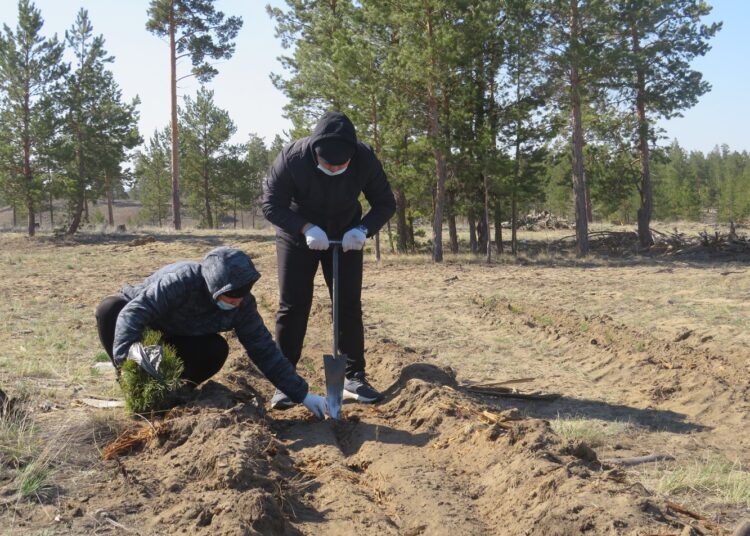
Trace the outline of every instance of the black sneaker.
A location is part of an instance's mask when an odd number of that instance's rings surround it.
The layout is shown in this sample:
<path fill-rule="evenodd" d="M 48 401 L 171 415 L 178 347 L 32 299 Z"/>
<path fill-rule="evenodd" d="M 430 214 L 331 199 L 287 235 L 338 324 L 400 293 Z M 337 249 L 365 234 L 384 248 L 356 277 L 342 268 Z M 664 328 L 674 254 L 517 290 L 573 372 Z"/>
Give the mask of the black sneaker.
<path fill-rule="evenodd" d="M 371 386 L 366 377 L 365 372 L 357 372 L 346 378 L 344 385 L 344 399 L 349 399 L 364 403 L 373 403 L 381 401 L 384 397 L 383 395 Z"/>
<path fill-rule="evenodd" d="M 279 390 L 277 389 L 274 394 L 271 401 L 271 409 L 285 410 L 290 408 L 294 406 L 295 404 L 289 397 Z"/>

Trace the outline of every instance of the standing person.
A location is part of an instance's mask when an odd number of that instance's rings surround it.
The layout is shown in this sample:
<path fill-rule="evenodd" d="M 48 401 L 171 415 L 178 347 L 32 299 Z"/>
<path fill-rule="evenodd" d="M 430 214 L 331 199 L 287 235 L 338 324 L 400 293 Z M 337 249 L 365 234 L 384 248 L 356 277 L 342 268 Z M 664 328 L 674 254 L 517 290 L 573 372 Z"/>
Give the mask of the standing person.
<path fill-rule="evenodd" d="M 332 287 L 332 252 L 329 248 L 329 239 L 341 240 L 344 254 L 340 255 L 340 348 L 347 358 L 344 398 L 372 404 L 382 399 L 382 395 L 368 383 L 365 370 L 364 339 L 361 304 L 363 261 L 362 251 L 366 238 L 374 235 L 395 212 L 395 199 L 381 164 L 370 147 L 357 139 L 354 125 L 344 113 L 327 111 L 318 121 L 311 135 L 286 145 L 274 162 L 270 176 L 264 183 L 263 214 L 277 229 L 276 242 L 280 297 L 276 323 L 276 341 L 283 354 L 296 366 L 300 358 L 312 302 L 314 276 L 320 263 L 330 295 Z M 272 400 L 272 407 L 283 409 L 292 406 L 292 401 L 278 390 Z M 359 198 L 361 192 L 372 207 L 363 218 Z"/>
<path fill-rule="evenodd" d="M 165 342 L 174 346 L 177 355 L 184 363 L 183 379 L 194 385 L 200 384 L 218 372 L 225 363 L 229 350 L 227 342 L 219 333 L 233 329 L 252 361 L 273 384 L 295 402 L 302 403 L 319 418 L 324 418 L 327 407 L 326 399 L 309 392 L 308 385 L 278 349 L 257 310 L 256 300 L 249 291 L 260 276 L 249 257 L 242 251 L 227 247 L 219 247 L 209 252 L 201 262 L 183 261 L 167 265 L 136 285 L 125 285 L 118 294 L 104 298 L 96 310 L 97 327 L 101 343 L 118 371 L 128 357 L 131 346 L 140 342 L 147 326 L 163 333 Z"/>

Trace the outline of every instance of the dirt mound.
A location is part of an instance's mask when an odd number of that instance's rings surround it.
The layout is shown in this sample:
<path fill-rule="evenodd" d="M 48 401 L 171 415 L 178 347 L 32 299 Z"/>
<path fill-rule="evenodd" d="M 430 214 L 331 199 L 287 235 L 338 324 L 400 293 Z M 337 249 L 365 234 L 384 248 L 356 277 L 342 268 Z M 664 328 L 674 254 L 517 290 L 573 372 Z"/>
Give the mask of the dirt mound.
<path fill-rule="evenodd" d="M 72 533 L 87 533 L 111 526 L 148 534 L 376 534 L 516 534 L 539 535 L 677 533 L 693 522 L 699 534 L 716 533 L 709 527 L 675 510 L 629 479 L 623 471 L 602 464 L 589 446 L 560 439 L 545 420 L 522 417 L 518 411 L 489 406 L 461 390 L 451 369 L 430 364 L 429 358 L 384 338 L 369 344 L 370 372 L 379 385 L 388 385 L 386 402 L 378 406 L 347 404 L 340 423 L 314 421 L 302 407 L 266 415 L 258 391 L 268 386 L 235 359 L 220 379 L 224 385 L 209 381 L 188 406 L 174 410 L 156 426 L 146 443 L 111 463 L 85 495 L 70 503 L 64 522 Z"/>
<path fill-rule="evenodd" d="M 139 532 L 165 534 L 296 534 L 287 521 L 288 496 L 294 496 L 292 485 L 296 471 L 292 468 L 283 446 L 274 438 L 265 422 L 262 401 L 256 398 L 240 400 L 242 395 L 209 381 L 191 405 L 173 410 L 162 422 L 157 422 L 149 439 L 141 448 L 114 461 L 119 475 L 106 484 L 100 483 L 94 496 L 69 506 L 87 513 L 82 530 L 95 530 L 102 525 L 133 527 Z M 71 531 L 77 523 L 70 523 Z"/>

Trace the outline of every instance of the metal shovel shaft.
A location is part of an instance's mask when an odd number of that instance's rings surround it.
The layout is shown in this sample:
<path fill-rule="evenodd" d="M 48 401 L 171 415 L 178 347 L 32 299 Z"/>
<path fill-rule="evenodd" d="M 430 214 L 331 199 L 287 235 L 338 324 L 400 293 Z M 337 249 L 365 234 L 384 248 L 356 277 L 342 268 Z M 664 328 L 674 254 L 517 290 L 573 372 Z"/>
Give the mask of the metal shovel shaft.
<path fill-rule="evenodd" d="M 326 380 L 327 395 L 329 410 L 329 414 L 332 419 L 338 419 L 343 402 L 343 395 L 346 361 L 346 356 L 339 353 L 339 324 L 340 300 L 339 257 L 341 241 L 329 241 L 332 249 L 332 299 L 333 333 L 332 356 L 324 356 L 324 365 Z"/>

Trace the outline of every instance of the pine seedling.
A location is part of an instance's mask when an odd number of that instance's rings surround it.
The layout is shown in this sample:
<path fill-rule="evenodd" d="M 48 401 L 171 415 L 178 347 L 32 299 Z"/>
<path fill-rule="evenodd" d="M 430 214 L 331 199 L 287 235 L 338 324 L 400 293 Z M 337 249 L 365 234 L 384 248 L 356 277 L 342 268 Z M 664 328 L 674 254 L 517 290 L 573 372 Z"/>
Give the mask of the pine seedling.
<path fill-rule="evenodd" d="M 177 356 L 174 346 L 167 344 L 163 344 L 161 332 L 149 329 L 144 333 L 143 346 L 163 345 L 163 356 L 159 369 L 159 373 L 164 381 L 160 382 L 153 378 L 134 361 L 126 360 L 121 369 L 120 383 L 125 397 L 126 407 L 131 413 L 145 413 L 167 409 L 173 402 L 173 396 L 183 383 L 181 376 L 184 369 L 183 361 Z"/>

